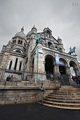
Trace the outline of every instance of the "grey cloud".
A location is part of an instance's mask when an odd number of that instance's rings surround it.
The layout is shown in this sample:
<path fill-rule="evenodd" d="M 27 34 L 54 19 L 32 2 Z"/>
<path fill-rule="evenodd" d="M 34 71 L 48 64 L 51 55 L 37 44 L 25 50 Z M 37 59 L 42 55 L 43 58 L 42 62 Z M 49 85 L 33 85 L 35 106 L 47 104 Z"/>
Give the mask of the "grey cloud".
<path fill-rule="evenodd" d="M 43 27 L 48 27 L 52 30 L 53 34 L 53 35 L 56 39 L 58 36 L 62 38 L 66 51 L 67 53 L 68 51 L 70 46 L 75 46 L 77 47 L 76 51 L 80 58 L 80 52 L 79 54 L 80 49 L 79 45 L 80 37 L 80 17 L 79 13 L 80 9 L 80 1 L 78 6 L 72 6 L 72 4 L 76 1 L 72 0 L 69 1 L 65 0 L 28 0 L 2 0 L 4 1 L 0 1 L 0 41 L 2 41 L 2 43 L 0 45 L 0 49 L 3 44 L 7 44 L 8 41 L 18 32 L 19 32 L 21 27 L 24 26 L 25 30 L 25 34 L 27 34 L 28 30 L 29 32 L 31 28 L 34 24 L 40 32 L 41 31 L 45 28 Z"/>

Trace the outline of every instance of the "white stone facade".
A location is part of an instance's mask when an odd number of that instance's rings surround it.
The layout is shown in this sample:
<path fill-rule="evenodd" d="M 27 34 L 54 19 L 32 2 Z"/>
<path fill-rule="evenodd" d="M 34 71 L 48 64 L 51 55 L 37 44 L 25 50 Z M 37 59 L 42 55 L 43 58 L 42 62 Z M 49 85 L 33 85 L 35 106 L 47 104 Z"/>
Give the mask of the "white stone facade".
<path fill-rule="evenodd" d="M 70 67 L 73 67 L 75 72 L 76 76 L 79 76 L 80 75 L 80 71 L 79 64 L 75 56 L 71 55 L 70 55 L 67 53 L 65 53 L 65 50 L 63 46 L 62 39 L 58 38 L 59 39 L 55 39 L 52 35 L 52 31 L 48 28 L 46 28 L 40 33 L 38 33 L 36 27 L 35 29 L 35 25 L 27 35 L 24 34 L 24 30 L 22 27 L 21 32 L 19 32 L 10 40 L 6 46 L 3 46 L 2 50 L 0 54 L 0 80 L 6 80 L 7 76 L 12 75 L 14 76 L 14 81 L 22 81 L 24 80 L 32 82 L 45 81 L 47 81 L 47 74 L 52 74 L 55 76 L 59 74 L 63 75 L 64 74 L 68 76 L 70 79 L 71 74 L 70 69 Z M 59 60 L 59 62 L 63 62 L 60 64 L 56 64 L 56 60 L 55 55 L 58 54 Z M 41 34 L 39 41 L 36 41 L 40 34 Z"/>

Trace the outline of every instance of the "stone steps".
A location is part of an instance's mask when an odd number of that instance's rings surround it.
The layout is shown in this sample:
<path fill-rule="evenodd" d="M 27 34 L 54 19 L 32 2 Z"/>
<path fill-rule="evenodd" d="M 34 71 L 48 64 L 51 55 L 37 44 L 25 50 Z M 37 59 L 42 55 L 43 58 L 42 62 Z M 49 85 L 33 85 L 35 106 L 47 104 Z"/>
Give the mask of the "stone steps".
<path fill-rule="evenodd" d="M 46 97 L 48 98 L 44 98 L 45 101 L 47 99 L 49 101 L 57 102 L 61 102 L 65 103 L 63 102 L 71 103 L 75 103 L 78 102 L 76 103 L 80 102 L 80 99 L 70 99 L 72 100 L 68 99 L 64 99 L 64 102 L 63 99 L 59 99 L 51 98 Z"/>
<path fill-rule="evenodd" d="M 43 105 L 56 108 L 64 109 L 68 109 L 71 110 L 69 109 L 74 110 L 80 110 L 80 107 L 72 107 L 66 106 L 68 107 L 64 106 L 65 107 L 62 106 L 52 105 L 44 103 Z M 40 104 L 41 104 L 41 103 L 40 102 Z"/>
<path fill-rule="evenodd" d="M 49 103 L 53 105 L 59 105 L 63 106 L 61 105 L 66 106 L 79 106 L 80 108 L 80 102 L 78 103 L 74 102 L 76 103 L 69 102 L 71 103 L 64 102 L 60 102 L 56 101 L 58 102 L 47 100 L 43 100 L 44 103 Z"/>
<path fill-rule="evenodd" d="M 45 98 L 52 98 L 56 99 L 60 100 L 58 99 L 65 100 L 77 100 L 78 99 L 79 101 L 80 97 L 72 97 L 64 96 L 66 97 L 60 96 L 62 97 L 58 96 L 60 97 L 56 96 L 50 96 L 52 97 L 48 96 Z"/>
<path fill-rule="evenodd" d="M 46 106 L 58 108 L 65 109 L 80 110 L 80 88 L 75 87 L 71 86 L 63 86 L 58 90 L 53 91 L 53 93 L 51 93 L 46 97 L 44 98 L 42 102 L 43 102 L 43 105 L 47 105 Z M 39 103 L 41 103 L 40 101 Z"/>

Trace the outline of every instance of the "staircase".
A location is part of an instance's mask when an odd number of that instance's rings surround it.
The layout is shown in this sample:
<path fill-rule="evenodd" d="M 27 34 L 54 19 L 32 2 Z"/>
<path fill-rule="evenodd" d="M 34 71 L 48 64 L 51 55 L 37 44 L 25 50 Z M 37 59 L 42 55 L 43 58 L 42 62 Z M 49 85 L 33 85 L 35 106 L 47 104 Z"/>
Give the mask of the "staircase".
<path fill-rule="evenodd" d="M 51 93 L 46 97 L 43 99 L 43 105 L 47 105 L 46 106 L 58 108 L 67 109 L 80 110 L 80 88 L 79 87 L 71 86 L 60 86 L 62 87 L 58 90 L 54 90 L 53 93 Z"/>
<path fill-rule="evenodd" d="M 62 86 L 63 85 L 70 85 L 69 79 L 67 75 L 62 75 L 60 81 Z"/>

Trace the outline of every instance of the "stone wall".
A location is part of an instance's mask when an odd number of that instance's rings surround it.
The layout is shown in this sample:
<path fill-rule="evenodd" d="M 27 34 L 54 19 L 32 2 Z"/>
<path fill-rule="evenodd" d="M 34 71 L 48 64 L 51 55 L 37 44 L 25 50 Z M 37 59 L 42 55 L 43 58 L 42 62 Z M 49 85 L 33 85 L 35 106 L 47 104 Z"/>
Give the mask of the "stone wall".
<path fill-rule="evenodd" d="M 12 89 L 4 90 L 6 89 L 0 91 L 0 104 L 9 104 L 22 103 L 26 103 L 37 102 L 42 99 L 40 98 L 43 96 L 43 92 L 40 92 L 42 91 L 35 89 L 37 90 L 27 90 L 23 89 L 25 90 L 20 89 L 16 90 L 17 89 L 11 90 Z M 47 93 L 53 92 L 51 90 L 47 90 L 46 93 L 49 92 Z"/>
<path fill-rule="evenodd" d="M 21 82 L 18 82 L 15 84 L 9 82 L 9 83 L 7 82 L 6 84 L 2 83 L 0 85 L 0 104 L 15 104 L 24 103 L 39 102 L 37 101 L 41 100 L 41 98 L 46 96 L 50 93 L 54 91 L 52 90 L 58 89 L 60 86 L 60 84 L 58 83 L 55 84 L 54 82 L 52 87 L 49 87 L 50 85 L 49 83 L 49 86 L 47 84 L 47 87 L 45 87 L 45 92 L 43 96 L 43 91 L 41 89 L 39 84 L 35 85 L 37 84 L 27 84 L 27 85 L 23 83 L 21 85 Z M 25 85 L 22 85 L 23 84 Z"/>

